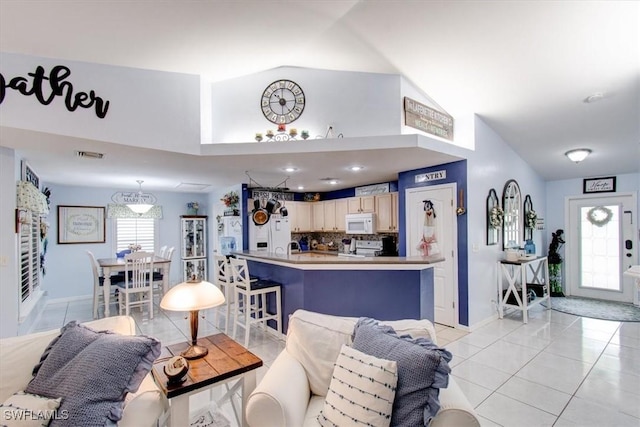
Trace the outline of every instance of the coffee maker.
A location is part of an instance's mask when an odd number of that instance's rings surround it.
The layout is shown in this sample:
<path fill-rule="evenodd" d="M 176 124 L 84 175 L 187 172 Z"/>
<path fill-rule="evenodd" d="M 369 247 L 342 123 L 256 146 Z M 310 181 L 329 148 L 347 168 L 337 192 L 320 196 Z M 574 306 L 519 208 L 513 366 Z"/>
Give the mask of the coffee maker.
<path fill-rule="evenodd" d="M 380 252 L 380 256 L 398 256 L 398 252 L 396 244 L 396 240 L 394 236 L 383 236 L 381 239 L 382 245 L 382 249 Z"/>

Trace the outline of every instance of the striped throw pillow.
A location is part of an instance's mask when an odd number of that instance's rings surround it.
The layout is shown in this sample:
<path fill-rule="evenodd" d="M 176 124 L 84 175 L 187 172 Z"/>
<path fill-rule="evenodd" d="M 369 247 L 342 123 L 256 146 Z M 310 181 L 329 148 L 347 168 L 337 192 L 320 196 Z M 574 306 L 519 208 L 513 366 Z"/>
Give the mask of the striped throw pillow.
<path fill-rule="evenodd" d="M 335 363 L 332 377 L 323 408 L 317 419 L 321 426 L 326 427 L 361 426 L 382 427 L 389 427 L 397 382 L 397 363 L 367 355 L 353 348 L 343 345 Z"/>

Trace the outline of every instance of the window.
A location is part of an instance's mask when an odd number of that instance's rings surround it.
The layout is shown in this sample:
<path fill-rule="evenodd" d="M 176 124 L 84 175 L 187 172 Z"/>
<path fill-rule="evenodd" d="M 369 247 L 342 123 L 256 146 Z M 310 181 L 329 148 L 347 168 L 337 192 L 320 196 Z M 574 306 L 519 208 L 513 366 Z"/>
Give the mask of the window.
<path fill-rule="evenodd" d="M 130 244 L 137 244 L 141 246 L 141 250 L 151 252 L 155 252 L 155 233 L 156 235 L 155 219 L 151 218 L 115 218 L 116 231 L 116 252 L 128 249 Z"/>
<path fill-rule="evenodd" d="M 21 283 L 20 292 L 21 302 L 25 302 L 29 297 L 33 295 L 39 286 L 40 282 L 40 218 L 29 211 L 21 210 L 20 215 L 20 279 Z"/>

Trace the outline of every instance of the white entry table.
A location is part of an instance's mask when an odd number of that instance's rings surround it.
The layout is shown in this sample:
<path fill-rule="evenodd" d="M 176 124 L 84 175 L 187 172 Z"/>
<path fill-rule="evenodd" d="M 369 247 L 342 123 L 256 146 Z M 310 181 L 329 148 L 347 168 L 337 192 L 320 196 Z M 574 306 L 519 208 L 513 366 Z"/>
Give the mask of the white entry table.
<path fill-rule="evenodd" d="M 547 257 L 541 257 L 522 259 L 515 261 L 500 260 L 498 264 L 498 304 L 499 318 L 503 318 L 503 312 L 505 307 L 521 310 L 523 314 L 523 322 L 528 323 L 528 310 L 532 307 L 546 300 L 548 310 L 551 306 L 549 277 Z M 536 299 L 528 303 L 528 284 L 542 285 L 543 289 L 543 295 L 535 298 Z M 513 300 L 517 303 L 508 302 L 510 295 L 513 295 Z M 507 284 L 506 292 L 503 294 L 505 280 Z"/>

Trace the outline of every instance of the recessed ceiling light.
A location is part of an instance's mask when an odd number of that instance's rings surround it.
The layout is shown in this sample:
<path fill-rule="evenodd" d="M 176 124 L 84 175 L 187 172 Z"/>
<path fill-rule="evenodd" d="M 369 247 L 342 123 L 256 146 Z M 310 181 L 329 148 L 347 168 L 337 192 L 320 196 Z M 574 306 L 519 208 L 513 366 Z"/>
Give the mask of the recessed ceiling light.
<path fill-rule="evenodd" d="M 604 98 L 604 94 L 602 92 L 598 92 L 589 96 L 582 101 L 585 103 L 593 103 L 598 101 Z"/>
<path fill-rule="evenodd" d="M 363 169 L 365 169 L 361 166 L 354 165 L 354 166 L 349 167 L 349 170 L 356 172 L 361 170 Z"/>
<path fill-rule="evenodd" d="M 298 170 L 298 168 L 292 167 L 287 167 L 283 169 L 287 172 L 294 172 Z"/>
<path fill-rule="evenodd" d="M 298 186 L 297 189 L 299 190 L 303 190 L 304 188 L 304 186 Z"/>

